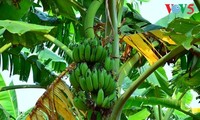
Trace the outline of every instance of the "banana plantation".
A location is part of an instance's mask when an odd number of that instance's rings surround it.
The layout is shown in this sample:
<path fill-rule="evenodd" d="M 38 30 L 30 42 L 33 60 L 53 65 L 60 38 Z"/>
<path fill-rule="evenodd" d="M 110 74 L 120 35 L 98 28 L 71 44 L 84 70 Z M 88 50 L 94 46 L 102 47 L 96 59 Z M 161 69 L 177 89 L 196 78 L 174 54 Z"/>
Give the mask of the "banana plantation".
<path fill-rule="evenodd" d="M 195 5 L 195 13 L 187 16 L 187 11 L 184 13 L 171 13 L 154 24 L 141 16 L 139 5 L 152 1 L 148 0 L 63 0 L 0 0 L 0 89 L 0 120 L 200 120 L 200 111 L 195 111 L 190 105 L 192 100 L 200 101 L 200 11 L 200 0 L 191 0 Z M 16 89 L 22 89 L 26 92 L 27 88 L 42 88 L 46 90 L 33 106 L 24 112 L 19 111 Z M 13 80 L 8 85 L 2 71 L 9 71 L 8 77 L 18 74 L 20 81 L 27 82 L 32 77 L 34 85 L 15 85 Z M 170 66 L 172 71 L 165 69 L 164 66 Z M 167 76 L 167 72 L 171 72 L 171 77 Z M 153 17 L 154 13 L 149 13 Z M 198 94 L 195 97 L 193 93 Z"/>

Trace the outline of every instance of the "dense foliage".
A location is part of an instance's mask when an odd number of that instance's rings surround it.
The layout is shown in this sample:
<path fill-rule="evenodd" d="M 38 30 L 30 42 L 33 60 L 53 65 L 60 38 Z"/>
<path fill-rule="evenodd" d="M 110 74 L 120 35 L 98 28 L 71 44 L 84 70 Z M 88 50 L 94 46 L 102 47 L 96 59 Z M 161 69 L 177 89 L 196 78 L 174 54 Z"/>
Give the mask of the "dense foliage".
<path fill-rule="evenodd" d="M 196 120 L 200 119 L 200 114 L 192 111 L 189 106 L 193 97 L 190 91 L 194 91 L 200 96 L 200 50 L 199 46 L 200 42 L 200 13 L 198 12 L 187 18 L 174 18 L 166 22 L 173 13 L 158 21 L 157 25 L 151 23 L 140 15 L 138 5 L 149 0 L 134 0 L 132 3 L 125 0 L 56 0 L 0 0 L 0 68 L 3 70 L 9 70 L 11 76 L 16 74 L 20 76 L 20 81 L 27 81 L 30 74 L 33 74 L 34 85 L 13 85 L 13 81 L 7 87 L 5 81 L 0 72 L 0 120 L 15 119 L 38 120 L 53 119 L 57 120 L 70 119 L 86 119 L 131 120 L 135 119 L 140 120 L 146 119 L 159 120 L 179 119 L 188 120 L 192 119 Z M 24 113 L 19 113 L 15 90 L 19 88 L 43 88 L 47 90 L 38 100 L 35 106 Z M 167 77 L 164 67 L 165 63 L 173 67 L 172 79 Z M 195 11 L 200 7 L 198 1 L 194 0 L 196 6 Z M 197 101 L 200 97 L 196 97 Z"/>

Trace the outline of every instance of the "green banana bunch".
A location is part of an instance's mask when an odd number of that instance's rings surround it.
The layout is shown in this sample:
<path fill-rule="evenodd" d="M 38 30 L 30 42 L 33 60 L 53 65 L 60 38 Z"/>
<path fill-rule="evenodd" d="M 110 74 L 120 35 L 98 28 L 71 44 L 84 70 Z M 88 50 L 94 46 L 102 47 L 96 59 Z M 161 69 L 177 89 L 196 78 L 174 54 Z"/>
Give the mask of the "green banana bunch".
<path fill-rule="evenodd" d="M 88 107 L 85 100 L 78 97 L 74 97 L 73 102 L 75 107 L 79 109 L 84 111 L 88 110 Z"/>
<path fill-rule="evenodd" d="M 101 106 L 103 104 L 104 98 L 104 93 L 103 89 L 99 89 L 97 96 L 96 101 L 97 106 Z"/>
<path fill-rule="evenodd" d="M 72 55 L 73 55 L 73 60 L 78 63 L 81 62 L 97 62 L 104 61 L 104 59 L 105 59 L 107 55 L 107 50 L 106 52 L 105 48 L 100 45 L 97 45 L 95 41 L 92 42 L 84 43 L 83 43 L 74 48 Z"/>

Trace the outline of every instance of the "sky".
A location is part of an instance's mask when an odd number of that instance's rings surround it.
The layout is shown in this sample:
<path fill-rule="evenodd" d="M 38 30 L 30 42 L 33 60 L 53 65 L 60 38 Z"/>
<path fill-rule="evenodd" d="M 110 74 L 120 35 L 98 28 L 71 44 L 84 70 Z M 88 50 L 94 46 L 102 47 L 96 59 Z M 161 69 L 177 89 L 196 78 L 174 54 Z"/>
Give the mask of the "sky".
<path fill-rule="evenodd" d="M 169 14 L 168 13 L 165 4 L 186 4 L 193 3 L 193 0 L 150 0 L 150 2 L 142 3 L 143 4 L 139 6 L 140 8 L 140 12 L 143 17 L 148 20 L 152 23 L 156 23 L 156 21 Z M 42 89 L 18 89 L 17 91 L 16 89 L 17 94 L 18 104 L 19 109 L 23 112 L 34 106 L 38 98 L 43 94 L 44 90 Z M 30 76 L 28 83 L 22 82 L 17 80 L 19 76 L 15 76 L 10 78 L 7 76 L 9 75 L 8 71 L 4 71 L 3 74 L 4 78 L 7 80 L 13 80 L 14 82 L 14 84 L 33 84 L 32 76 Z M 190 105 L 195 106 L 200 105 L 195 101 Z M 170 69 L 172 69 L 168 66 L 166 66 L 166 69 L 169 69 L 168 75 L 170 78 Z"/>

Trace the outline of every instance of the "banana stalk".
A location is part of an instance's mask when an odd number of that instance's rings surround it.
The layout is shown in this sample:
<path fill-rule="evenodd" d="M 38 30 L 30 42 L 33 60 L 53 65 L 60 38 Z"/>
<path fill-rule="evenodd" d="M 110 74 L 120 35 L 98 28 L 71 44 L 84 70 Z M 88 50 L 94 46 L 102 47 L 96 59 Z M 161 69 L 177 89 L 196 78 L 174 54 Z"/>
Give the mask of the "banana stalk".
<path fill-rule="evenodd" d="M 94 38 L 95 36 L 93 27 L 95 15 L 97 11 L 103 2 L 105 0 L 94 0 L 90 5 L 86 13 L 84 24 L 84 28 L 85 34 L 87 38 Z"/>

